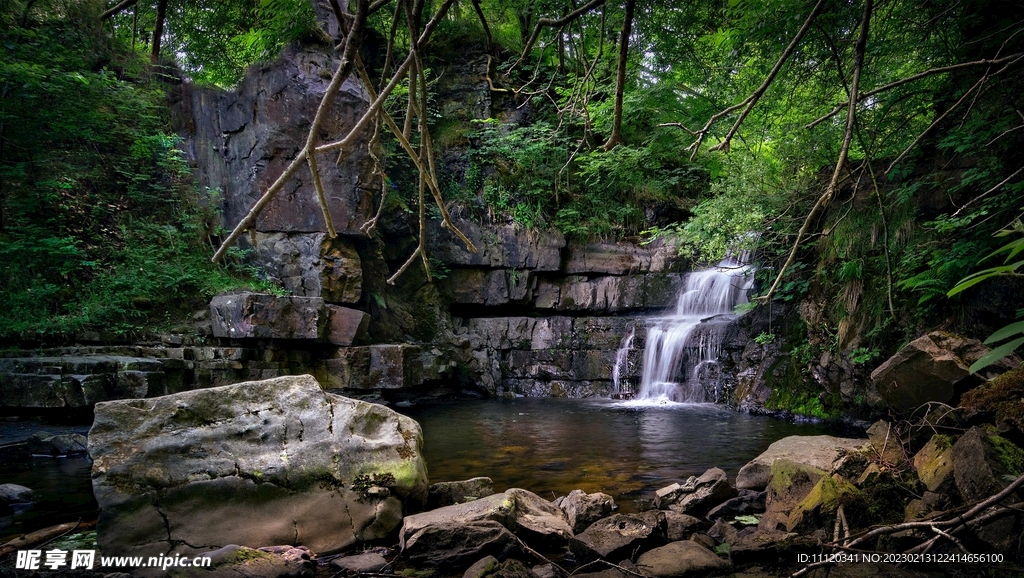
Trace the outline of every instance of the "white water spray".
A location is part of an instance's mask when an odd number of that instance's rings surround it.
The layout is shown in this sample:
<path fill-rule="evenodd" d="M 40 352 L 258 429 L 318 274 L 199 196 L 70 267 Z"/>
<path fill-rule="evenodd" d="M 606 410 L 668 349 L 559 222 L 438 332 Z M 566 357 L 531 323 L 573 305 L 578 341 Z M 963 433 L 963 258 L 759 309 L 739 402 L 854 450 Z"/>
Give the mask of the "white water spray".
<path fill-rule="evenodd" d="M 730 321 L 736 305 L 747 302 L 747 294 L 753 283 L 752 267 L 741 259 L 726 258 L 716 267 L 689 273 L 679 296 L 675 313 L 671 316 L 650 319 L 646 337 L 641 384 L 636 399 L 649 403 L 666 403 L 670 402 L 699 403 L 710 401 L 696 376 L 704 364 L 716 362 L 721 350 L 723 323 L 713 323 L 711 318 L 723 315 L 729 315 L 719 321 Z"/>
<path fill-rule="evenodd" d="M 615 363 L 612 370 L 612 376 L 614 391 L 613 393 L 618 394 L 624 393 L 621 385 L 622 373 L 627 364 L 629 351 L 631 350 L 633 341 L 635 336 L 635 326 L 630 328 L 630 332 L 622 341 L 619 348 L 616 353 Z"/>

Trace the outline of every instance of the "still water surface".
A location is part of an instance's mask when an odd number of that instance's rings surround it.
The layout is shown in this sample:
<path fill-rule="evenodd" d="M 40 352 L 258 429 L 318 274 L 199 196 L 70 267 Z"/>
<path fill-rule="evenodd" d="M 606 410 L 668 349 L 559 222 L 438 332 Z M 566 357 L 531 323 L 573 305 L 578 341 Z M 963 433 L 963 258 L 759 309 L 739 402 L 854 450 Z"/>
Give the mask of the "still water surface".
<path fill-rule="evenodd" d="M 498 492 L 511 487 L 526 488 L 550 500 L 577 488 L 590 492 L 601 491 L 613 496 L 624 512 L 635 510 L 633 500 L 653 498 L 653 490 L 719 466 L 733 479 L 740 468 L 773 442 L 789 435 L 818 435 L 832 432 L 818 424 L 796 424 L 760 416 L 752 416 L 709 404 L 639 405 L 608 400 L 532 399 L 447 402 L 397 410 L 419 421 L 424 431 L 425 453 L 430 481 L 462 480 L 477 476 L 491 476 Z"/>

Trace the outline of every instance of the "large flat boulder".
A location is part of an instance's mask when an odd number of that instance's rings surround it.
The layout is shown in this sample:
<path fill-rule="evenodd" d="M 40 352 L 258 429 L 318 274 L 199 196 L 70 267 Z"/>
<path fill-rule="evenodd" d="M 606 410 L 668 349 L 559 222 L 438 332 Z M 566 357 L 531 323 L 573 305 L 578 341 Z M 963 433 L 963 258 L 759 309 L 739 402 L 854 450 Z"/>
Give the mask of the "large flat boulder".
<path fill-rule="evenodd" d="M 115 401 L 97 404 L 88 444 L 93 461 L 93 489 L 100 509 L 97 529 L 99 546 L 107 555 L 148 556 L 171 552 L 192 553 L 234 544 L 252 547 L 285 543 L 305 546 L 320 554 L 336 551 L 360 541 L 383 538 L 401 524 L 403 504 L 421 506 L 427 494 L 425 466 L 420 451 L 422 436 L 419 424 L 384 407 L 325 393 L 311 376 L 292 376 L 174 394 L 158 398 Z"/>
<path fill-rule="evenodd" d="M 833 463 L 845 453 L 863 451 L 870 443 L 865 439 L 844 438 L 824 436 L 791 436 L 777 441 L 770 445 L 768 449 L 741 468 L 736 478 L 736 488 L 741 489 L 762 490 L 766 488 L 771 474 L 772 464 L 780 458 L 829 472 L 833 471 Z"/>
<path fill-rule="evenodd" d="M 634 551 L 662 545 L 666 542 L 667 524 L 665 513 L 660 511 L 648 511 L 638 514 L 616 514 L 599 520 L 590 525 L 586 530 L 572 539 L 570 543 L 570 550 L 575 556 L 578 562 L 585 563 L 600 559 L 615 562 L 631 557 Z"/>

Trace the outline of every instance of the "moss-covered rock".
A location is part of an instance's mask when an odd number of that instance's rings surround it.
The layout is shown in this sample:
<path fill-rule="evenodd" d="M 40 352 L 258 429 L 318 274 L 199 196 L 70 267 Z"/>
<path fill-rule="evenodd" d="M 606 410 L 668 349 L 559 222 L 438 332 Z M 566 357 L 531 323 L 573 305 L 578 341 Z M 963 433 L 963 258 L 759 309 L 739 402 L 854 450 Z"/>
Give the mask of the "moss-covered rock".
<path fill-rule="evenodd" d="M 787 531 L 804 533 L 823 526 L 828 516 L 834 515 L 840 505 L 851 500 L 859 493 L 859 489 L 839 475 L 822 477 L 806 497 L 791 510 L 787 522 Z"/>

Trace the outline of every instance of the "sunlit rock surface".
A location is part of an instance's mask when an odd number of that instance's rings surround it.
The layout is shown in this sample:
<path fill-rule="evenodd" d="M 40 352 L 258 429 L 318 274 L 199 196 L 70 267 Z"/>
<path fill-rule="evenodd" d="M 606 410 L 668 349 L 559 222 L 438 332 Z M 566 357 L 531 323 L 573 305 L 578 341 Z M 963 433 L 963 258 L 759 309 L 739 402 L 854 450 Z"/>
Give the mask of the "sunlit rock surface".
<path fill-rule="evenodd" d="M 88 443 L 93 463 L 93 488 L 99 505 L 98 542 L 105 555 L 144 555 L 211 550 L 229 544 L 257 547 L 272 544 L 304 545 L 318 553 L 337 551 L 360 541 L 384 537 L 401 523 L 404 504 L 422 505 L 427 489 L 425 466 L 420 454 L 421 430 L 416 422 L 380 406 L 325 393 L 311 376 L 294 376 L 188 392 L 152 399 L 118 401 L 98 404 Z"/>

